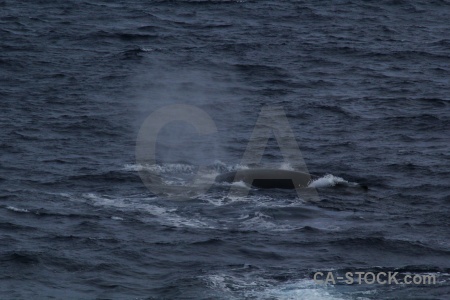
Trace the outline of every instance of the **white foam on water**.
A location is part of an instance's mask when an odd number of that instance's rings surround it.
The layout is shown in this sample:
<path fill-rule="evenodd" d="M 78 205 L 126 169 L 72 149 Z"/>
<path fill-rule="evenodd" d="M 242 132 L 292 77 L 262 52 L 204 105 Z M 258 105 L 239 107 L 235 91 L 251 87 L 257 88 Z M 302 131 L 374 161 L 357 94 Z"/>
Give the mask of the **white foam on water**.
<path fill-rule="evenodd" d="M 245 188 L 250 189 L 250 187 L 243 181 L 237 181 L 232 183 L 231 182 L 231 186 L 233 186 L 241 188 Z"/>
<path fill-rule="evenodd" d="M 269 195 L 262 194 L 256 195 L 249 195 L 247 192 L 252 189 L 248 185 L 241 181 L 237 182 L 229 183 L 226 182 L 218 183 L 222 186 L 234 187 L 238 189 L 238 192 L 235 194 L 231 193 L 227 190 L 219 193 L 209 193 L 198 195 L 191 197 L 191 199 L 203 200 L 215 206 L 221 206 L 228 205 L 232 204 L 236 202 L 244 202 L 253 203 L 255 207 L 282 207 L 286 206 L 279 203 L 279 198 L 274 198 Z M 240 189 L 244 190 L 245 193 L 241 197 L 239 194 Z M 299 202 L 297 200 L 296 206 Z"/>
<path fill-rule="evenodd" d="M 203 169 L 199 171 L 197 166 L 185 164 L 156 164 L 152 165 L 132 164 L 126 164 L 124 167 L 124 171 L 137 172 L 144 170 L 159 178 L 161 180 L 161 184 L 160 188 L 164 189 L 168 196 L 186 196 L 186 191 L 188 190 L 192 193 L 199 192 L 198 194 L 202 193 L 209 187 L 214 184 L 215 178 L 220 173 L 213 169 Z M 173 186 L 174 190 L 170 190 Z"/>
<path fill-rule="evenodd" d="M 201 200 L 207 202 L 212 205 L 217 206 L 221 206 L 228 205 L 236 201 L 234 200 L 236 199 L 232 199 L 226 195 L 219 195 L 207 194 L 204 194 L 200 195 L 191 197 L 191 199 Z"/>
<path fill-rule="evenodd" d="M 106 196 L 100 196 L 93 193 L 88 193 L 81 196 L 91 204 L 98 207 L 111 207 L 118 208 L 124 211 L 132 210 L 137 211 L 142 211 L 150 213 L 154 215 L 160 215 L 168 211 L 167 209 L 146 203 L 144 202 L 145 200 L 141 202 L 136 199 L 130 198 L 122 198 Z"/>
<path fill-rule="evenodd" d="M 219 172 L 217 173 L 230 172 L 239 170 L 243 170 L 248 169 L 250 168 L 246 165 L 236 164 L 232 165 L 228 165 L 218 160 L 217 159 L 214 163 L 214 168 Z"/>
<path fill-rule="evenodd" d="M 342 184 L 349 185 L 349 182 L 340 177 L 332 175 L 333 174 L 328 174 L 315 180 L 311 182 L 308 186 L 311 187 L 315 188 L 330 187 L 337 186 L 335 185 Z"/>
<path fill-rule="evenodd" d="M 350 297 L 345 298 L 341 295 L 334 291 L 332 287 L 323 287 L 318 285 L 311 280 L 300 280 L 295 282 L 285 283 L 279 286 L 267 288 L 262 291 L 246 293 L 246 297 L 255 296 L 259 299 L 267 299 L 290 300 L 343 300 L 350 299 Z"/>
<path fill-rule="evenodd" d="M 157 174 L 164 174 L 171 173 L 178 174 L 182 173 L 187 174 L 191 174 L 195 172 L 197 168 L 197 166 L 190 165 L 186 164 L 155 164 L 151 165 L 145 164 L 147 165 L 139 164 L 127 164 L 123 166 L 125 171 L 131 171 L 135 172 L 145 170 Z"/>
<path fill-rule="evenodd" d="M 128 198 L 118 197 L 102 196 L 91 193 L 81 195 L 81 197 L 73 196 L 69 198 L 73 201 L 84 202 L 97 207 L 113 208 L 125 212 L 135 211 L 148 213 L 156 217 L 157 222 L 168 226 L 181 227 L 208 228 L 212 228 L 211 226 L 195 217 L 185 217 L 177 214 L 177 208 L 166 208 L 147 203 L 146 202 L 151 201 L 151 198 Z M 117 220 L 124 219 L 116 215 L 112 219 Z"/>
<path fill-rule="evenodd" d="M 27 213 L 29 213 L 29 210 L 15 207 L 11 206 L 7 206 L 6 209 L 16 212 Z"/>
<path fill-rule="evenodd" d="M 346 300 L 351 298 L 337 292 L 333 286 L 323 285 L 319 285 L 310 279 L 303 279 L 281 283 L 277 281 L 253 276 L 238 277 L 224 274 L 209 275 L 204 277 L 208 287 L 214 290 L 217 294 L 218 298 L 223 297 L 223 299 L 263 299 L 292 300 Z"/>

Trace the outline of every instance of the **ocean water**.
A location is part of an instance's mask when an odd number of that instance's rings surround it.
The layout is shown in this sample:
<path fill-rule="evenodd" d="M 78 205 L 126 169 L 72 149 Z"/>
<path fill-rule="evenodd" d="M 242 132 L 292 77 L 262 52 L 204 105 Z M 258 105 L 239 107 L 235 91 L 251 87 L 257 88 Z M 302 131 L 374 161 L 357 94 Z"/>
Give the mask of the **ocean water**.
<path fill-rule="evenodd" d="M 448 299 L 450 292 L 450 142 L 450 1 L 442 1 L 182 1 L 8 1 L 0 1 L 0 127 L 0 299 Z M 228 184 L 215 184 L 200 193 L 191 182 L 196 173 L 209 180 L 223 172 L 253 167 L 242 161 L 263 107 L 281 107 L 301 152 L 299 159 L 286 162 L 274 133 L 269 139 L 261 164 L 293 170 L 303 160 L 310 172 L 321 177 L 310 186 L 315 187 L 318 201 L 308 201 L 289 191 L 249 189 L 237 182 L 233 187 L 245 189 L 246 196 L 231 197 Z M 218 132 L 200 137 L 191 123 L 171 122 L 160 131 L 156 149 L 156 162 L 150 166 L 135 159 L 137 136 L 145 120 L 161 108 L 181 103 L 202 109 L 213 120 Z M 315 283 L 314 272 L 344 274 L 348 272 L 399 272 L 399 279 L 409 274 L 436 276 L 436 285 Z M 147 188 L 138 174 L 146 170 L 158 175 L 169 192 L 161 193 Z M 348 182 L 368 185 L 368 191 L 335 185 Z"/>

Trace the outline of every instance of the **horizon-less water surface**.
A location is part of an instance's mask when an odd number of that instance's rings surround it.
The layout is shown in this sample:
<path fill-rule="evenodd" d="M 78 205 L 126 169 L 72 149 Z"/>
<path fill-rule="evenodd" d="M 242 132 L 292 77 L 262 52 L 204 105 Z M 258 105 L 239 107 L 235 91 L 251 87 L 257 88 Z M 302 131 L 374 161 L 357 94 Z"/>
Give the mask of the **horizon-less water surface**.
<path fill-rule="evenodd" d="M 0 294 L 2 299 L 448 299 L 450 270 L 449 190 L 450 60 L 449 1 L 111 1 L 89 0 L 85 1 L 0 1 L 0 95 L 3 103 L 0 112 L 0 263 L 1 269 Z M 261 110 L 266 107 L 282 107 L 308 170 L 319 177 L 317 202 L 309 202 L 288 191 L 251 189 L 246 197 L 228 197 L 228 184 L 214 184 L 208 192 L 194 193 L 188 183 L 202 165 L 209 179 L 220 173 L 251 167 L 241 162 Z M 156 165 L 142 165 L 134 159 L 137 135 L 145 119 L 159 109 L 172 104 L 189 104 L 207 112 L 217 127 L 217 133 L 200 137 L 192 125 L 179 122 L 168 124 L 159 134 Z M 317 272 L 399 272 L 399 276 L 436 274 L 436 285 L 377 284 L 316 284 L 312 276 Z M 151 192 L 141 180 L 137 172 L 144 170 L 156 172 L 167 186 L 187 186 L 184 196 Z M 261 163 L 284 169 L 295 168 L 296 161 L 286 162 L 272 135 Z M 369 191 L 332 185 L 339 181 L 366 184 Z"/>

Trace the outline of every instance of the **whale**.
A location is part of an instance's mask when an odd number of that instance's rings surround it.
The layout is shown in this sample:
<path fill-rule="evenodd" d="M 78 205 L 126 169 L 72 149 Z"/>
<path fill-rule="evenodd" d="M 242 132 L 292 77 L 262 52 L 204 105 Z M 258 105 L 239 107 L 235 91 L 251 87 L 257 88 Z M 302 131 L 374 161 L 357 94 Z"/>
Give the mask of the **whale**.
<path fill-rule="evenodd" d="M 264 189 L 294 189 L 307 188 L 311 182 L 320 178 L 320 177 L 312 175 L 308 173 L 298 171 L 278 169 L 244 169 L 220 174 L 215 178 L 215 182 L 220 183 L 224 183 L 243 182 L 247 185 L 255 188 Z M 368 186 L 357 183 L 350 183 L 345 181 L 335 184 L 341 186 L 358 187 L 368 191 Z"/>
<path fill-rule="evenodd" d="M 267 189 L 294 189 L 307 187 L 310 182 L 318 178 L 310 174 L 298 171 L 275 169 L 244 169 L 246 170 L 241 170 L 229 172 L 218 175 L 214 180 L 219 183 L 227 182 L 225 183 L 242 182 L 248 185 L 256 188 Z"/>

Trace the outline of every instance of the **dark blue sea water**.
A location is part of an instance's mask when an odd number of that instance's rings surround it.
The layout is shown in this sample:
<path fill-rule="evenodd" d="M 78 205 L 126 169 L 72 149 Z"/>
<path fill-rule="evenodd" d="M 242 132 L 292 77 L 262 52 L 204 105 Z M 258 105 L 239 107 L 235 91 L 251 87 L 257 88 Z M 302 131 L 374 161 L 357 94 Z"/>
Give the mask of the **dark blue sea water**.
<path fill-rule="evenodd" d="M 0 1 L 0 299 L 448 299 L 450 292 L 450 144 L 450 1 L 354 1 L 99 1 L 6 1 Z M 245 197 L 229 197 L 227 185 L 214 184 L 207 192 L 197 193 L 190 182 L 201 166 L 210 178 L 222 172 L 249 167 L 242 160 L 262 107 L 282 107 L 309 172 L 321 176 L 317 201 L 309 202 L 288 191 L 251 189 Z M 136 142 L 143 121 L 157 110 L 173 104 L 189 104 L 207 112 L 217 127 L 216 133 L 200 137 L 190 123 L 173 122 L 162 129 L 158 139 L 156 164 L 148 165 L 135 160 Z M 317 272 L 399 272 L 399 279 L 409 274 L 436 274 L 436 285 L 379 284 L 315 284 L 312 276 Z M 286 162 L 273 134 L 261 163 L 286 169 L 293 168 L 296 162 Z M 162 194 L 148 189 L 138 175 L 143 169 L 160 175 L 170 191 Z M 370 190 L 332 186 L 338 181 L 366 184 Z M 182 187 L 178 194 L 170 193 L 171 186 Z"/>

